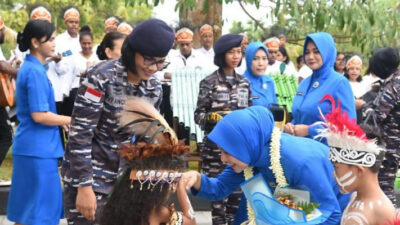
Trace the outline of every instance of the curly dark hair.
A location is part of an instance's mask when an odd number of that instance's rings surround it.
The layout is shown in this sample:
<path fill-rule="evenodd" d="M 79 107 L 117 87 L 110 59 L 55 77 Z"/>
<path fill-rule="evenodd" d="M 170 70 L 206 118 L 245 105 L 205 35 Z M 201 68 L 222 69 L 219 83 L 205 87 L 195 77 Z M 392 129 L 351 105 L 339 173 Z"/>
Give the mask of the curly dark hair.
<path fill-rule="evenodd" d="M 142 142 L 135 145 L 125 145 L 120 148 L 120 156 L 128 160 L 128 167 L 122 176 L 117 181 L 113 191 L 108 201 L 103 210 L 100 220 L 100 225 L 149 225 L 149 218 L 154 209 L 157 214 L 163 206 L 168 207 L 167 201 L 171 192 L 169 183 L 156 185 L 148 190 L 148 183 L 144 185 L 141 191 L 141 184 L 136 180 L 130 180 L 130 176 L 131 170 L 172 170 L 181 171 L 184 167 L 184 158 L 190 146 L 186 146 L 181 142 L 176 145 L 158 145 Z"/>

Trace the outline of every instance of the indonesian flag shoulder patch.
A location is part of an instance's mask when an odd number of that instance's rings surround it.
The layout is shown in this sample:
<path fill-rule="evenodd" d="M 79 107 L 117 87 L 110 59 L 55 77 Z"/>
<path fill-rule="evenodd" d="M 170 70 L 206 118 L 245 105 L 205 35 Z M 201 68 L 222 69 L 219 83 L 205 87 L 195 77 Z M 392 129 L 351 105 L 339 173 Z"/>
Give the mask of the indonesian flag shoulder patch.
<path fill-rule="evenodd" d="M 103 94 L 99 91 L 93 88 L 89 87 L 87 87 L 87 89 L 84 95 L 85 98 L 86 96 L 86 98 L 95 102 L 100 102 L 101 98 Z"/>

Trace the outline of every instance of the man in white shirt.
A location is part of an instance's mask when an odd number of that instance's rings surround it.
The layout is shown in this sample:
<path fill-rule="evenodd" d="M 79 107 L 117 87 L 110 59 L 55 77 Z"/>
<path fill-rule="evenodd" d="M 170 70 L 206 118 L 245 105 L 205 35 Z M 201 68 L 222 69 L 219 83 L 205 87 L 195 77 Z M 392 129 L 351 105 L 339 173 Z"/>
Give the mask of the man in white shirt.
<path fill-rule="evenodd" d="M 167 68 L 172 72 L 178 70 L 185 69 L 196 70 L 211 71 L 215 69 L 215 65 L 207 63 L 208 61 L 204 56 L 193 49 L 193 32 L 189 29 L 185 27 L 177 31 L 176 36 L 177 44 L 178 42 L 179 51 L 171 55 L 171 65 Z"/>
<path fill-rule="evenodd" d="M 59 81 L 62 85 L 60 90 L 54 92 L 61 92 L 64 96 L 64 104 L 69 105 L 72 100 L 66 99 L 69 95 L 70 89 L 70 84 L 76 75 L 73 74 L 74 62 L 74 55 L 80 54 L 81 46 L 79 40 L 79 29 L 80 15 L 78 10 L 72 7 L 64 11 L 64 19 L 67 30 L 56 37 L 55 41 L 56 49 L 56 53 L 60 54 L 62 57 L 61 63 L 68 66 L 68 71 Z"/>
<path fill-rule="evenodd" d="M 210 61 L 209 62 L 209 63 L 214 64 L 214 58 L 215 54 L 213 48 L 213 43 L 214 39 L 213 34 L 213 28 L 208 24 L 204 24 L 200 29 L 200 39 L 202 46 L 201 48 L 197 49 L 197 51 Z"/>
<path fill-rule="evenodd" d="M 281 62 L 277 60 L 277 56 L 279 49 L 280 44 L 280 40 L 279 39 L 275 37 L 271 37 L 264 41 L 264 45 L 267 47 L 269 52 L 268 57 L 268 65 L 265 73 L 269 75 L 280 74 L 280 68 Z"/>

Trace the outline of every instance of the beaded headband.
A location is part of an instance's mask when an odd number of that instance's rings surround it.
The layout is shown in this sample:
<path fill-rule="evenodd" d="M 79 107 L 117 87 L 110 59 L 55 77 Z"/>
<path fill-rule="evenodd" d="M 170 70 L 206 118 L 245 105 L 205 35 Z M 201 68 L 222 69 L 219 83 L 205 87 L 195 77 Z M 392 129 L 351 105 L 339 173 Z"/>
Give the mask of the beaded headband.
<path fill-rule="evenodd" d="M 130 177 L 129 178 L 131 182 L 131 184 L 130 188 L 132 189 L 134 186 L 133 182 L 137 180 L 140 184 L 140 191 L 144 190 L 143 189 L 143 186 L 145 186 L 145 190 L 149 190 L 153 191 L 156 186 L 159 185 L 160 187 L 160 192 L 161 192 L 164 186 L 169 186 L 170 191 L 171 190 L 175 190 L 178 182 L 181 177 L 182 173 L 176 171 L 170 170 L 138 170 L 132 169 L 130 173 Z M 146 189 L 146 185 L 147 183 L 147 187 Z"/>

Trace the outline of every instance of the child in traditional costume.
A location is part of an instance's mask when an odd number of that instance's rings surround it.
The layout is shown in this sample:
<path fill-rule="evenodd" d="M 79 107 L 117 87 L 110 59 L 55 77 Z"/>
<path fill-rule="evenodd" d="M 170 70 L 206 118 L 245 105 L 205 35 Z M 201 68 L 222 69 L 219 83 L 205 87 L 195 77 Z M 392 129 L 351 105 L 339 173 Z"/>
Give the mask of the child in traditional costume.
<path fill-rule="evenodd" d="M 342 193 L 347 193 L 354 192 L 348 205 L 342 216 L 341 223 L 343 225 L 363 224 L 376 225 L 384 224 L 389 221 L 394 221 L 396 218 L 395 208 L 392 203 L 384 193 L 380 187 L 378 181 L 378 172 L 385 153 L 384 149 L 377 144 L 377 140 L 371 138 L 374 134 L 365 127 L 366 134 L 361 127 L 357 125 L 355 119 L 350 119 L 347 113 L 342 114 L 340 103 L 338 101 L 338 107 L 335 107 L 335 103 L 332 96 L 328 95 L 321 100 L 327 99 L 331 101 L 332 111 L 325 116 L 325 124 L 327 128 L 323 130 L 319 136 L 325 138 L 330 147 L 330 159 L 334 165 L 335 170 L 334 175 Z"/>
<path fill-rule="evenodd" d="M 152 225 L 156 224 L 179 225 L 191 225 L 195 224 L 194 213 L 187 195 L 184 182 L 179 183 L 184 163 L 184 156 L 187 152 L 189 146 L 185 146 L 177 140 L 176 136 L 162 116 L 158 112 L 151 104 L 139 98 L 135 98 L 128 101 L 124 108 L 121 119 L 121 127 L 118 133 L 119 138 L 126 141 L 126 136 L 132 137 L 131 143 L 123 144 L 120 148 L 119 155 L 126 160 L 126 169 L 122 176 L 118 179 L 109 199 L 105 206 L 100 220 L 102 225 Z M 173 204 L 167 204 L 171 193 L 176 191 L 179 203 L 183 213 L 175 211 Z"/>

